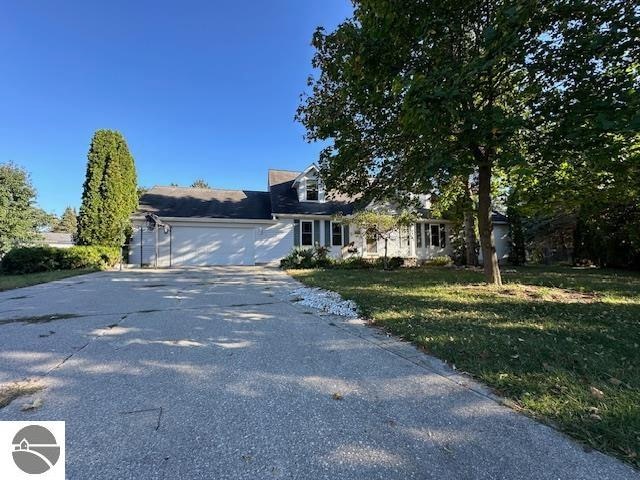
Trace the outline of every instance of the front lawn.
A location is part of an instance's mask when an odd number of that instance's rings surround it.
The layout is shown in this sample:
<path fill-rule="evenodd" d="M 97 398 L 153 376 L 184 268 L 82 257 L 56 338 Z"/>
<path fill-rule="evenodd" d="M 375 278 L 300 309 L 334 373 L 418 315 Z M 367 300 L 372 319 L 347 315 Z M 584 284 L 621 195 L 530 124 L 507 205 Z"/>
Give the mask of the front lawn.
<path fill-rule="evenodd" d="M 483 286 L 481 273 L 447 268 L 428 268 L 385 272 L 380 270 L 300 270 L 288 272 L 306 284 L 333 290 L 357 303 L 365 315 L 391 332 L 419 344 L 428 352 L 455 365 L 457 369 L 471 374 L 518 404 L 530 414 L 547 421 L 594 448 L 610 453 L 640 467 L 640 274 L 587 269 L 527 267 L 503 274 L 505 285 L 501 288 Z"/>
<path fill-rule="evenodd" d="M 24 274 L 0 275 L 0 291 L 9 290 L 53 281 L 93 272 L 96 270 L 59 270 L 57 271 L 53 271 L 36 273 Z"/>

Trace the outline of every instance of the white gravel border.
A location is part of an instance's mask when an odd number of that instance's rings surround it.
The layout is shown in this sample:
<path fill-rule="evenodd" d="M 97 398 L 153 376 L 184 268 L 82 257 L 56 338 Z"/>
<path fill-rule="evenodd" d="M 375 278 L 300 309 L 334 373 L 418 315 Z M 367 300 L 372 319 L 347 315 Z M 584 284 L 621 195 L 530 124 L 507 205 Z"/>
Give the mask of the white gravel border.
<path fill-rule="evenodd" d="M 350 300 L 344 300 L 338 293 L 318 288 L 301 287 L 291 291 L 290 296 L 295 298 L 292 301 L 297 304 L 318 309 L 331 314 L 351 318 L 358 318 L 359 315 L 356 304 Z"/>

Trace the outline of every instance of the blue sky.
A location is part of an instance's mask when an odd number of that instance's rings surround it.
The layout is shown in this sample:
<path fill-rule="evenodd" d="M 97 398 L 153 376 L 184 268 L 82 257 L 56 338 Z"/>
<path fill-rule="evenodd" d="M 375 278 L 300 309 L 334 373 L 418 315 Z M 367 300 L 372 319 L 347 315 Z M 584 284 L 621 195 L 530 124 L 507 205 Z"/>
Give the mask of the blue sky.
<path fill-rule="evenodd" d="M 159 1 L 21 1 L 4 3 L 0 20 L 0 56 L 3 68 L 0 77 L 0 162 L 12 161 L 28 169 L 38 193 L 38 203 L 44 209 L 61 213 L 66 205 L 79 206 L 90 138 L 97 128 L 111 128 L 123 132 L 136 161 L 140 186 L 175 183 L 187 185 L 200 176 L 216 188 L 266 189 L 267 168 L 300 169 L 316 160 L 320 145 L 309 145 L 303 140 L 304 128 L 292 120 L 311 69 L 311 36 L 317 25 L 331 29 L 352 12 L 349 0 Z"/>

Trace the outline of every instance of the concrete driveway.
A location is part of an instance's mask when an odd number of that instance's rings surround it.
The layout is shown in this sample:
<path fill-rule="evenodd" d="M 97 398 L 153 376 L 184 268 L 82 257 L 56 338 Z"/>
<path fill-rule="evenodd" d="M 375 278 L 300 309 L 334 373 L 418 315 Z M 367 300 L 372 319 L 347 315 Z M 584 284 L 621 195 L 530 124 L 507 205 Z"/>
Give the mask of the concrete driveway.
<path fill-rule="evenodd" d="M 197 270 L 107 272 L 77 277 L 53 283 L 0 293 L 0 383 L 32 378 L 47 386 L 42 392 L 16 400 L 0 412 L 0 420 L 66 420 L 67 435 L 67 477 L 71 479 L 354 479 L 607 479 L 638 478 L 637 472 L 616 460 L 585 449 L 564 436 L 501 405 L 461 377 L 407 345 L 394 341 L 372 328 L 292 304 L 288 294 L 298 283 L 274 269 L 228 267 Z M 42 405 L 33 411 L 21 411 L 21 406 L 41 397 Z"/>

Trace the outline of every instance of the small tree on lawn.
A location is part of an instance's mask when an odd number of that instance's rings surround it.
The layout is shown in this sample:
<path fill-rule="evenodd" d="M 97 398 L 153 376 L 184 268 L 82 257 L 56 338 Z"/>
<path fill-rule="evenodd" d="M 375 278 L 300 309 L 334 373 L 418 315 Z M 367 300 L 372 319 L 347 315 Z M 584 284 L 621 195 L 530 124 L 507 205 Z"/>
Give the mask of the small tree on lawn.
<path fill-rule="evenodd" d="M 384 268 L 388 270 L 388 242 L 395 234 L 399 234 L 400 229 L 404 227 L 408 227 L 416 221 L 415 215 L 408 211 L 404 211 L 398 214 L 387 210 L 361 210 L 351 216 L 340 218 L 341 222 L 353 225 L 361 231 L 364 238 L 382 239 L 384 242 Z"/>

